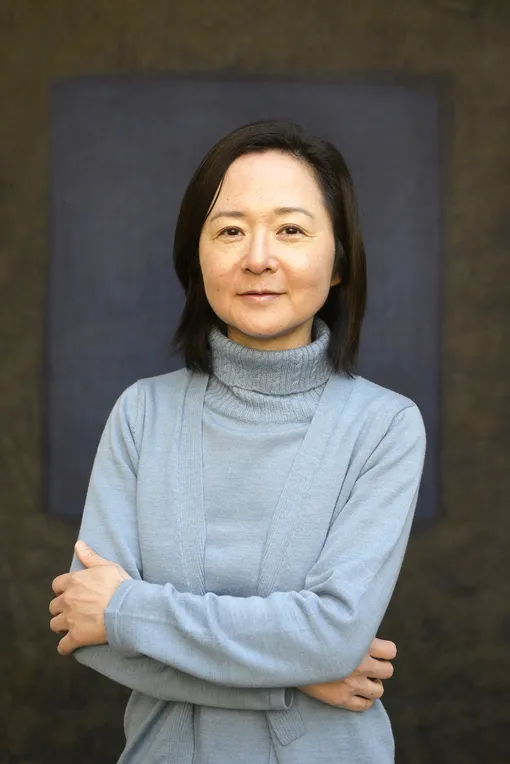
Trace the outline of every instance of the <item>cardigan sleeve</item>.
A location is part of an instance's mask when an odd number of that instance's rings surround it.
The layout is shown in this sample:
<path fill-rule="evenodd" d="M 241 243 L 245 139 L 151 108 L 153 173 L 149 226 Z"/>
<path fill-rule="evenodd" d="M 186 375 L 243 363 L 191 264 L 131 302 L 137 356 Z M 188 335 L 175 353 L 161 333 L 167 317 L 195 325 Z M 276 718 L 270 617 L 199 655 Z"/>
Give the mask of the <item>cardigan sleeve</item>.
<path fill-rule="evenodd" d="M 141 557 L 137 533 L 135 494 L 138 455 L 135 438 L 137 428 L 139 391 L 136 382 L 120 396 L 111 412 L 101 437 L 91 473 L 79 535 L 87 543 L 101 556 L 122 566 L 135 582 L 141 583 Z M 177 668 L 144 655 L 128 657 L 119 653 L 112 644 L 79 647 L 73 654 L 78 662 L 131 689 L 162 700 L 175 701 L 233 709 L 258 710 L 287 710 L 293 703 L 293 688 L 275 688 L 229 687 L 190 675 Z M 70 571 L 82 570 L 83 566 L 74 554 Z"/>
<path fill-rule="evenodd" d="M 106 630 L 112 645 L 125 655 L 144 655 L 210 682 L 241 687 L 296 686 L 338 680 L 351 674 L 367 652 L 386 611 L 403 561 L 419 491 L 426 449 L 426 432 L 419 408 L 414 403 L 397 413 L 362 468 L 348 499 L 338 507 L 320 556 L 308 574 L 301 591 L 275 591 L 266 597 L 252 596 L 244 598 L 208 593 L 202 595 L 180 592 L 171 584 L 157 585 L 141 581 L 123 581 L 105 610 Z"/>

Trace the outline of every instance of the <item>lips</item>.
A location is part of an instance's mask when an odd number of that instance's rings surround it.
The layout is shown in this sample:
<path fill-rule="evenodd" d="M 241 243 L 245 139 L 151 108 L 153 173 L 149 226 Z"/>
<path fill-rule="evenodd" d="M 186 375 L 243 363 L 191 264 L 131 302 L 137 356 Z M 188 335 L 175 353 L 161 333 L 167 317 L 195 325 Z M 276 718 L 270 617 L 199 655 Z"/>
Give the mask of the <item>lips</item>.
<path fill-rule="evenodd" d="M 262 303 L 272 301 L 281 295 L 278 293 L 245 293 L 240 295 L 245 301 L 253 303 Z"/>

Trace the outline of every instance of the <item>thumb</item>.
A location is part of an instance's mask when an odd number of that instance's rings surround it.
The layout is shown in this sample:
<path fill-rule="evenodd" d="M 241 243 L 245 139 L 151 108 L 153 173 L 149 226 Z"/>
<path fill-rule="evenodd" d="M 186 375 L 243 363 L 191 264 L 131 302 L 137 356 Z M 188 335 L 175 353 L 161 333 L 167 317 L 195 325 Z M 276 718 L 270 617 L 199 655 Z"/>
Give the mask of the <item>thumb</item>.
<path fill-rule="evenodd" d="M 99 555 L 84 542 L 79 540 L 75 545 L 75 549 L 78 559 L 88 568 L 100 565 L 108 564 L 108 561 L 103 558 Z"/>

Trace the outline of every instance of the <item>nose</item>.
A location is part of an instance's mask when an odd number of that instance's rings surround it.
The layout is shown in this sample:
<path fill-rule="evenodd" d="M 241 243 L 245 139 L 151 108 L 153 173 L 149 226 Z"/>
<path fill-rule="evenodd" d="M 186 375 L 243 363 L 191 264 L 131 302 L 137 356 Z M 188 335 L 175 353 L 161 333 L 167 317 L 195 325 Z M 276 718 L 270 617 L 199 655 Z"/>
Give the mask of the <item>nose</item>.
<path fill-rule="evenodd" d="M 274 256 L 271 252 L 269 233 L 259 229 L 248 242 L 242 261 L 243 268 L 255 273 L 260 273 L 269 268 L 274 270 L 276 266 L 276 260 Z"/>

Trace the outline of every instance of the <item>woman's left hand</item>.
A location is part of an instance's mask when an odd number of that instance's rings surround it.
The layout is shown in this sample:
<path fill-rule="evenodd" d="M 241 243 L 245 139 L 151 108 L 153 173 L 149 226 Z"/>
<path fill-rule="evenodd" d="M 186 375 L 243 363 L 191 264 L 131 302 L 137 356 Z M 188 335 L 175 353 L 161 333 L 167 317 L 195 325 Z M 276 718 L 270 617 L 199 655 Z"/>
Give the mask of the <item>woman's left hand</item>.
<path fill-rule="evenodd" d="M 85 570 L 68 573 L 56 577 L 52 584 L 52 588 L 57 597 L 50 602 L 49 612 L 54 616 L 50 622 L 50 627 L 54 632 L 65 635 L 58 644 L 57 649 L 60 655 L 69 655 L 78 647 L 107 643 L 104 620 L 104 612 L 115 591 L 121 582 L 131 578 L 120 565 L 102 558 L 82 542 L 76 542 L 75 551 L 78 558 L 86 568 Z"/>

